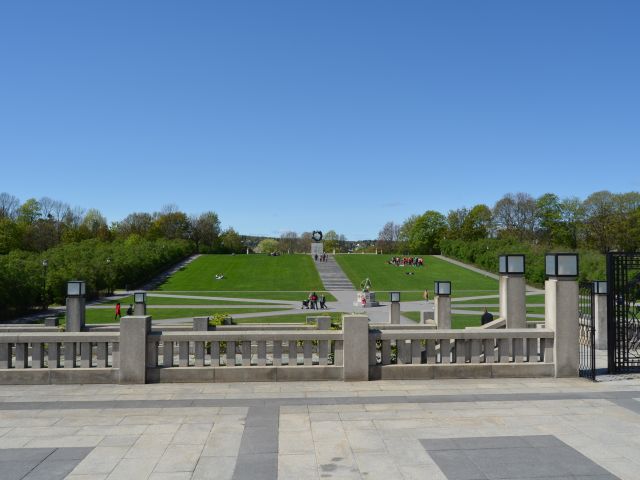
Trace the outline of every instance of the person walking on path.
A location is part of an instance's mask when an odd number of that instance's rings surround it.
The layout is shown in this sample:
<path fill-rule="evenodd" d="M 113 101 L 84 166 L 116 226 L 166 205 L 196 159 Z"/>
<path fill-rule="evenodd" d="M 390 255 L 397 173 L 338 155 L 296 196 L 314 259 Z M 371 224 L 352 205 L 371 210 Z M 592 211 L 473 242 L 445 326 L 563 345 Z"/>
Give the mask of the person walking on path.
<path fill-rule="evenodd" d="M 320 309 L 328 309 L 328 307 L 326 305 L 326 298 L 324 294 L 320 296 Z"/>
<path fill-rule="evenodd" d="M 427 289 L 425 289 L 423 295 L 423 297 L 426 303 L 428 304 L 429 302 L 429 293 Z"/>
<path fill-rule="evenodd" d="M 115 308 L 115 313 L 114 320 L 120 320 L 121 318 L 121 306 L 119 302 L 117 302 Z"/>

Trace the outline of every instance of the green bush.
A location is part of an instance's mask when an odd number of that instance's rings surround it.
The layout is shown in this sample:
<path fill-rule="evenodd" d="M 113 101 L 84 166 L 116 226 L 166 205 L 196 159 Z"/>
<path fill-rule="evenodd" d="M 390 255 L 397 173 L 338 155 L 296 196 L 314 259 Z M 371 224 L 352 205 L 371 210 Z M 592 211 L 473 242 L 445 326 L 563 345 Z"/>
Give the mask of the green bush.
<path fill-rule="evenodd" d="M 483 239 L 478 241 L 446 240 L 441 241 L 442 254 L 448 257 L 472 264 L 490 272 L 498 273 L 498 257 L 503 254 L 516 253 L 525 255 L 526 263 L 526 278 L 528 283 L 538 286 L 542 286 L 545 279 L 545 270 L 544 255 L 548 252 L 566 252 L 567 248 L 557 247 L 546 247 L 518 241 L 513 239 Z M 584 249 L 578 249 L 580 276 L 580 281 L 589 281 L 606 278 L 605 256 L 595 251 Z"/>
<path fill-rule="evenodd" d="M 43 286 L 47 285 L 44 292 L 46 304 L 63 304 L 66 296 L 66 285 L 69 280 L 78 279 L 86 282 L 87 299 L 96 298 L 99 293 L 119 288 L 135 288 L 191 254 L 194 248 L 186 240 L 144 240 L 134 234 L 127 239 L 110 242 L 93 239 L 67 244 L 61 244 L 42 253 L 28 252 L 15 250 L 5 255 L 0 255 L 0 319 L 6 319 L 26 312 L 42 304 Z M 44 258 L 48 263 L 45 280 L 45 271 L 42 265 Z"/>

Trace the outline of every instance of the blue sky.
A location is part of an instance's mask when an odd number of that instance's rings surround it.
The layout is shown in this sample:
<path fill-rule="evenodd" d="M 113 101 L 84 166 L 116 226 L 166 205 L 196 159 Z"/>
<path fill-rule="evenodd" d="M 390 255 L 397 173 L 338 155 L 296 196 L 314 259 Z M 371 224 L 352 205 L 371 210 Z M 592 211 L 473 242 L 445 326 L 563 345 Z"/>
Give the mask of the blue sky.
<path fill-rule="evenodd" d="M 243 233 L 275 235 L 284 230 L 334 229 L 352 239 L 373 238 L 387 220 L 401 221 L 413 213 L 493 203 L 505 193 L 521 191 L 582 197 L 604 188 L 615 192 L 640 190 L 640 1 L 370 1 L 93 1 L 7 1 L 0 2 L 0 188 L 21 198 L 48 196 L 75 205 L 98 208 L 113 222 L 133 211 L 154 211 L 171 202 L 190 214 L 214 209 L 224 222 Z"/>

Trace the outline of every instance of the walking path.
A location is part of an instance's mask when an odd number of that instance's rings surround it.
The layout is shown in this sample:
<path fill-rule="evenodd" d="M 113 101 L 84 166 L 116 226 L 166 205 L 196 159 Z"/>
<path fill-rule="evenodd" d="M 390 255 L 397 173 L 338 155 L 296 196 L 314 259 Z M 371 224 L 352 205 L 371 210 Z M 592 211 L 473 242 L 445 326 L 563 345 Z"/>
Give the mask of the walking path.
<path fill-rule="evenodd" d="M 466 269 L 480 274 L 499 281 L 499 275 L 487 271 L 474 266 L 472 266 L 457 260 L 441 255 L 435 255 L 433 256 L 439 259 L 453 264 Z M 527 285 L 527 291 L 535 293 L 544 293 L 544 290 L 543 290 Z"/>
<path fill-rule="evenodd" d="M 137 480 L 180 479 L 272 480 L 342 478 L 358 479 L 445 480 L 465 478 L 608 479 L 637 480 L 640 469 L 640 379 L 612 379 L 604 383 L 577 379 L 500 379 L 411 381 L 236 383 L 121 385 L 72 385 L 4 386 L 0 391 L 0 461 L 2 478 L 17 478 Z"/>
<path fill-rule="evenodd" d="M 333 255 L 327 255 L 327 262 L 314 261 L 317 270 L 323 283 L 325 290 L 330 291 L 345 290 L 354 291 L 354 287 L 340 266 L 336 261 Z"/>

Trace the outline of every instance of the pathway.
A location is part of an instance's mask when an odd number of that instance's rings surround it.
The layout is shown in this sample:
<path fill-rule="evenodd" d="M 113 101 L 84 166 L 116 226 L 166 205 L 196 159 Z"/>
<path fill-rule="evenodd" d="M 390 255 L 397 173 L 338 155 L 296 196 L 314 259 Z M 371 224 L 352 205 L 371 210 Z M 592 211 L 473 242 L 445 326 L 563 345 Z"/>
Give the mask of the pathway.
<path fill-rule="evenodd" d="M 330 291 L 338 291 L 343 290 L 354 291 L 354 287 L 340 266 L 336 261 L 333 255 L 327 255 L 327 262 L 314 261 L 316 267 L 324 286 L 325 290 Z"/>
<path fill-rule="evenodd" d="M 469 265 L 463 262 L 441 255 L 432 255 L 439 259 L 480 274 L 499 281 L 499 275 L 487 271 L 474 266 Z M 527 290 L 531 292 L 540 293 L 544 293 L 544 290 L 543 290 L 527 285 Z"/>
<path fill-rule="evenodd" d="M 410 381 L 225 383 L 124 385 L 65 385 L 3 386 L 0 395 L 0 462 L 2 478 L 93 479 L 184 479 L 273 480 L 341 478 L 359 479 L 446 480 L 465 478 L 503 478 L 637 480 L 640 463 L 638 452 L 640 433 L 640 379 L 614 379 L 604 382 L 547 378 L 541 379 L 419 380 Z"/>

